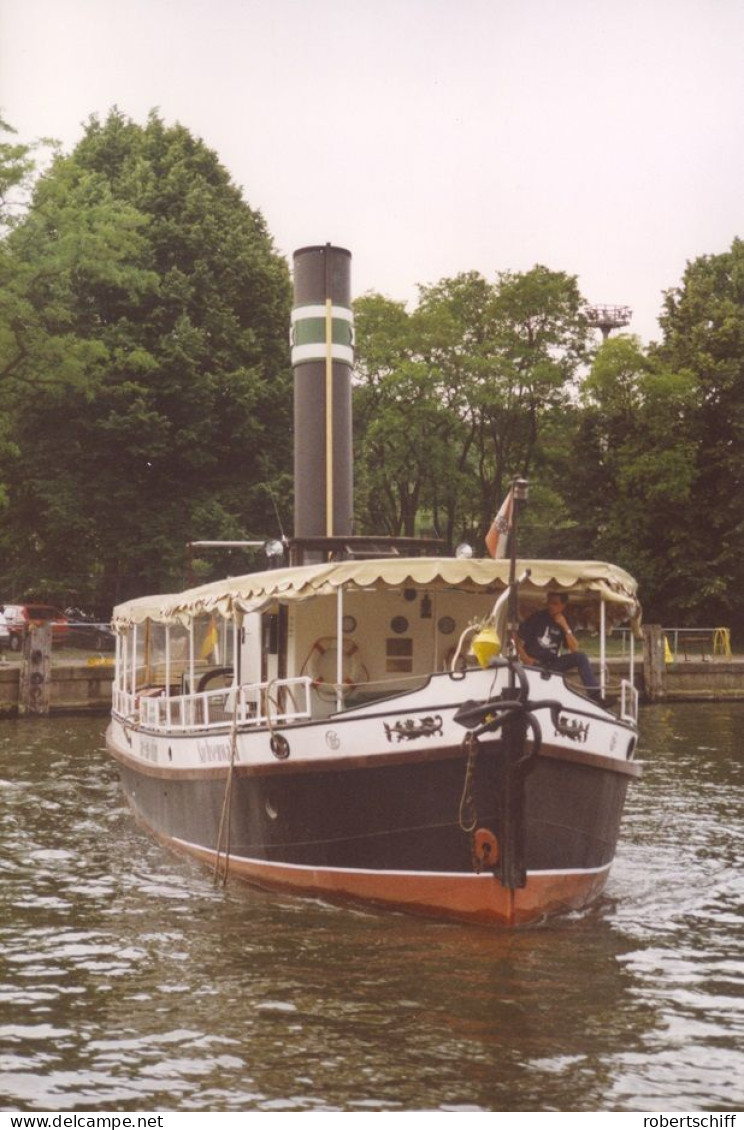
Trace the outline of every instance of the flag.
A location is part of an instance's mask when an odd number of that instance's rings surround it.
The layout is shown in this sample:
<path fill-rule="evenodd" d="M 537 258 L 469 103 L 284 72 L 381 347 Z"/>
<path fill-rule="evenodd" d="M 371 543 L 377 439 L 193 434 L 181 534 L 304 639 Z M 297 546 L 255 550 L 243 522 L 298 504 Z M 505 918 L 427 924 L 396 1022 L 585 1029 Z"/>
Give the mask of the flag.
<path fill-rule="evenodd" d="M 201 645 L 200 652 L 200 657 L 202 660 L 209 661 L 210 657 L 217 651 L 219 638 L 215 617 L 211 617 L 208 628 Z M 215 662 L 219 662 L 218 654 L 213 658 Z"/>
<path fill-rule="evenodd" d="M 506 557 L 508 541 L 512 526 L 513 502 L 513 486 L 509 491 L 485 538 L 486 547 L 491 557 L 498 559 Z"/>

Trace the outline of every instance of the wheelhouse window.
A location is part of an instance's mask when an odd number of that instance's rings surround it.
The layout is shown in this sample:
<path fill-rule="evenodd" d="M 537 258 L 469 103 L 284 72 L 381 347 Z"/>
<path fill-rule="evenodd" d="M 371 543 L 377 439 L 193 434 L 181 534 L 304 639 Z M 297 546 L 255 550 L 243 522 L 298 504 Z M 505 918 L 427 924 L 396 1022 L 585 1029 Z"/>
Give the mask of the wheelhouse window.
<path fill-rule="evenodd" d="M 386 641 L 386 672 L 391 673 L 411 673 L 413 669 L 413 642 L 412 638 L 388 637 Z"/>

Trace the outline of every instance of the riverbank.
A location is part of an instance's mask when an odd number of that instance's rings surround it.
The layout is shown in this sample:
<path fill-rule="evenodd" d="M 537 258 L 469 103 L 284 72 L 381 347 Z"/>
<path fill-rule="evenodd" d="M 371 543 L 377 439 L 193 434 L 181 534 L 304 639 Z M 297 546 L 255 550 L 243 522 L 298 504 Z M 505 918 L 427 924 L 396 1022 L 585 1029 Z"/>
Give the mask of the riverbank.
<path fill-rule="evenodd" d="M 106 713 L 111 709 L 111 690 L 114 672 L 113 661 L 92 657 L 87 659 L 67 660 L 52 663 L 49 678 L 49 713 L 54 714 L 73 714 Z M 21 658 L 0 663 L 0 718 L 10 718 L 18 716 L 20 709 L 23 662 Z"/>
<path fill-rule="evenodd" d="M 706 660 L 681 660 L 662 664 L 655 670 L 653 683 L 647 676 L 644 659 L 637 660 L 635 666 L 635 683 L 643 702 L 691 702 L 744 701 L 744 657 L 725 658 L 714 657 Z M 627 678 L 629 674 L 629 663 L 625 658 L 606 660 L 610 683 L 618 683 L 621 678 Z"/>
<path fill-rule="evenodd" d="M 656 697 L 656 701 L 744 701 L 744 659 L 720 659 L 716 657 L 706 661 L 682 661 L 667 665 L 665 670 L 664 685 L 661 695 Z"/>
<path fill-rule="evenodd" d="M 700 702 L 744 701 L 744 657 L 728 658 L 715 657 L 705 660 L 681 660 L 665 664 L 652 690 L 645 677 L 643 658 L 636 661 L 635 668 L 635 682 L 643 701 Z M 49 680 L 49 713 L 54 714 L 72 714 L 107 713 L 111 706 L 111 692 L 114 670 L 112 662 L 106 658 L 91 657 L 87 659 L 68 659 L 52 662 Z M 20 711 L 22 659 L 0 663 L 0 718 L 16 717 Z M 607 659 L 610 686 L 629 676 L 629 663 L 626 657 Z"/>

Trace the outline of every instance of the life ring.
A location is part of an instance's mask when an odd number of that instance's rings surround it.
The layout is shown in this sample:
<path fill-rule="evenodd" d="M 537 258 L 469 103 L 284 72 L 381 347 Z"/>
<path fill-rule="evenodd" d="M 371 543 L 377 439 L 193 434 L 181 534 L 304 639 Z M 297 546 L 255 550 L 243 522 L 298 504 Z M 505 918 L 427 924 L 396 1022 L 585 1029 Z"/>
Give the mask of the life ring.
<path fill-rule="evenodd" d="M 474 870 L 479 873 L 484 869 L 492 869 L 498 865 L 501 853 L 498 839 L 490 829 L 481 827 L 474 832 L 472 840 L 472 854 Z"/>
<path fill-rule="evenodd" d="M 302 671 L 308 674 L 316 688 L 329 687 L 336 688 L 337 664 L 337 637 L 321 637 L 313 643 Z M 347 694 L 360 683 L 368 680 L 369 675 L 362 661 L 358 643 L 348 636 L 342 640 L 343 664 L 342 692 Z"/>

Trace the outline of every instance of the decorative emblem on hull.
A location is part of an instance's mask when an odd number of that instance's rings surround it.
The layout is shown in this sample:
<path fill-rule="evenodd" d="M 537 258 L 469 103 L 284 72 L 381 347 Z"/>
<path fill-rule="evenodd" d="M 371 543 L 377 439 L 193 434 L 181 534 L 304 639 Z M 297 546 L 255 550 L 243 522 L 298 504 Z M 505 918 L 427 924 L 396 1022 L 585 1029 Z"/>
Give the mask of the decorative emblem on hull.
<path fill-rule="evenodd" d="M 577 718 L 571 720 L 564 716 L 559 716 L 555 726 L 555 730 L 556 736 L 563 736 L 580 743 L 586 743 L 590 726 L 589 722 L 583 723 Z"/>
<path fill-rule="evenodd" d="M 416 719 L 399 720 L 392 725 L 383 724 L 388 743 L 394 741 L 398 742 L 415 740 L 420 737 L 441 736 L 443 733 L 441 716 L 437 715 Z"/>

